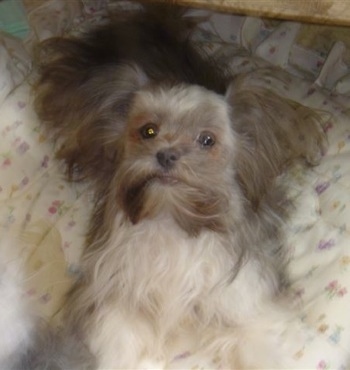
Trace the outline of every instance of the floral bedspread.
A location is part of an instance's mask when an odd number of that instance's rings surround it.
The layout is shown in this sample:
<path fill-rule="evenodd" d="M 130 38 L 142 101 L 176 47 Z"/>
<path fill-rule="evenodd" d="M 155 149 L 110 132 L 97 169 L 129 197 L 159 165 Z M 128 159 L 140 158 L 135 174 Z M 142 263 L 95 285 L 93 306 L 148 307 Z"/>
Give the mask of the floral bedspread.
<path fill-rule="evenodd" d="M 350 89 L 349 68 L 342 60 L 345 50 L 341 43 L 336 43 L 327 56 L 301 48 L 294 43 L 300 24 L 289 22 L 272 25 L 260 19 L 214 13 L 195 36 L 198 43 L 225 60 L 235 73 L 251 70 L 260 70 L 273 65 L 281 67 L 288 76 L 280 80 L 267 73 L 258 82 L 308 106 L 322 110 L 330 147 L 320 166 L 307 170 L 297 165 L 284 179 L 293 185 L 289 195 L 295 199 L 297 206 L 287 232 L 291 258 L 289 269 L 292 280 L 292 291 L 300 307 L 300 315 L 296 323 L 304 333 L 304 338 L 290 355 L 294 360 L 296 369 L 350 369 L 350 258 L 350 135 Z M 48 141 L 33 110 L 29 74 L 31 67 L 30 49 L 34 41 L 99 22 L 104 18 L 107 1 L 65 1 L 51 0 L 29 14 L 32 34 L 23 42 L 0 32 L 0 237 L 10 232 L 18 237 L 18 247 L 27 263 L 28 277 L 24 293 L 37 309 L 48 318 L 58 317 L 63 295 L 79 270 L 79 261 L 92 195 L 83 187 L 65 183 L 61 166 L 53 158 L 53 146 Z M 198 369 L 219 368 L 213 359 L 196 358 L 189 347 L 176 353 L 168 368 Z M 195 15 L 206 15 L 208 13 L 196 10 Z M 112 1 L 108 6 L 117 6 Z"/>

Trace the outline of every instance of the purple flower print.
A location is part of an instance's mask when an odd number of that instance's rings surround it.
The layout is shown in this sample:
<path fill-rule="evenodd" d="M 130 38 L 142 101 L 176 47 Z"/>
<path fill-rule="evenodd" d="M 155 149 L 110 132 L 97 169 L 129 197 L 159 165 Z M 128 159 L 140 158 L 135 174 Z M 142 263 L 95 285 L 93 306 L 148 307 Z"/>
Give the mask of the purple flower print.
<path fill-rule="evenodd" d="M 172 362 L 174 362 L 185 359 L 191 356 L 191 352 L 187 351 L 183 352 L 175 356 L 172 360 Z"/>
<path fill-rule="evenodd" d="M 336 243 L 334 239 L 325 240 L 321 239 L 318 244 L 317 247 L 317 249 L 321 251 L 326 250 L 330 250 Z"/>
<path fill-rule="evenodd" d="M 22 101 L 18 101 L 17 104 L 18 108 L 21 109 L 25 108 L 26 107 L 26 103 Z"/>
<path fill-rule="evenodd" d="M 51 295 L 48 293 L 43 294 L 40 298 L 40 301 L 45 304 L 47 304 L 51 299 Z"/>
<path fill-rule="evenodd" d="M 41 167 L 44 168 L 48 168 L 49 156 L 47 155 L 45 155 L 41 163 Z"/>
<path fill-rule="evenodd" d="M 29 178 L 26 176 L 21 180 L 20 187 L 22 188 L 26 186 L 29 182 Z"/>
<path fill-rule="evenodd" d="M 325 191 L 329 188 L 330 184 L 330 182 L 328 181 L 321 183 L 317 185 L 316 185 L 315 189 L 318 195 L 322 194 Z"/>
<path fill-rule="evenodd" d="M 30 148 L 29 144 L 27 142 L 23 141 L 17 148 L 16 150 L 18 154 L 22 155 L 26 153 Z"/>
<path fill-rule="evenodd" d="M 69 230 L 73 228 L 75 228 L 73 227 L 77 224 L 76 223 L 73 219 L 71 220 L 67 223 L 67 229 Z"/>

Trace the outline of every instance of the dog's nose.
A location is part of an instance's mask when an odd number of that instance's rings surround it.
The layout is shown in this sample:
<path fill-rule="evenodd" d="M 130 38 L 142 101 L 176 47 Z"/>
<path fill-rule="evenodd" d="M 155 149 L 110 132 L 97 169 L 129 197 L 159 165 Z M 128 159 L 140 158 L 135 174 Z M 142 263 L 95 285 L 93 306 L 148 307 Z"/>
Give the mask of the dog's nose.
<path fill-rule="evenodd" d="M 169 149 L 164 149 L 157 152 L 156 157 L 158 162 L 163 168 L 168 170 L 174 167 L 176 161 L 180 158 L 180 154 L 176 149 L 172 148 L 167 148 Z"/>

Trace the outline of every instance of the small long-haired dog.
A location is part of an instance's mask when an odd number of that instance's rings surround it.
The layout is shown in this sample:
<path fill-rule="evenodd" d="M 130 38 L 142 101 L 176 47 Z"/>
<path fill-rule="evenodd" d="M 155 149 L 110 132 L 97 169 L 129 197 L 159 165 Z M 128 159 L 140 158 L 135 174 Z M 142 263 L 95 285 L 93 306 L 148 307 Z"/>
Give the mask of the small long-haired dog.
<path fill-rule="evenodd" d="M 83 341 L 97 362 L 84 359 L 65 366 L 71 369 L 133 369 L 145 367 L 166 367 L 176 346 L 185 338 L 194 340 L 192 349 L 220 359 L 222 368 L 238 369 L 259 368 L 280 368 L 288 365 L 283 349 L 296 339 L 288 337 L 287 328 L 294 313 L 285 306 L 279 294 L 287 280 L 285 276 L 286 256 L 281 230 L 288 205 L 282 188 L 276 184 L 276 178 L 292 160 L 303 157 L 311 166 L 318 163 L 326 147 L 326 140 L 317 115 L 307 108 L 278 96 L 266 89 L 257 86 L 249 75 L 237 76 L 232 80 L 227 71 L 190 42 L 191 21 L 178 8 L 148 5 L 112 19 L 109 24 L 78 37 L 51 39 L 42 44 L 40 75 L 36 88 L 35 106 L 40 117 L 59 144 L 57 156 L 67 164 L 69 178 L 75 181 L 88 180 L 95 192 L 95 205 L 82 259 L 82 276 L 67 296 L 63 333 Z M 50 368 L 60 368 L 59 358 Z M 39 358 L 31 358 L 32 364 L 41 363 Z"/>

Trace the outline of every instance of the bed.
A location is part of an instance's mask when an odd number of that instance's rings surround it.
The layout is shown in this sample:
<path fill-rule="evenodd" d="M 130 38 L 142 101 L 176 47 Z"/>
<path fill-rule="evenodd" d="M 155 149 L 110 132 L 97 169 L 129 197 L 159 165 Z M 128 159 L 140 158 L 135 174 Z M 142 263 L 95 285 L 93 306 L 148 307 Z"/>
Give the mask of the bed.
<path fill-rule="evenodd" d="M 319 110 L 323 118 L 330 148 L 319 166 L 307 169 L 298 164 L 282 179 L 291 184 L 290 197 L 295 200 L 296 206 L 286 232 L 291 259 L 289 268 L 292 284 L 290 288 L 301 313 L 296 320 L 302 336 L 291 355 L 296 369 L 343 370 L 350 368 L 350 283 L 350 80 L 348 32 L 346 28 L 333 28 L 322 38 L 325 26 L 317 26 L 310 45 L 310 26 L 296 22 L 305 19 L 345 25 L 350 21 L 349 8 L 344 1 L 315 1 L 329 18 L 306 18 L 311 14 L 290 12 L 299 1 L 264 1 L 259 3 L 285 5 L 285 9 L 271 14 L 275 17 L 289 19 L 284 21 L 253 17 L 259 15 L 256 1 L 178 1 L 195 7 L 189 14 L 204 19 L 194 37 L 199 46 L 214 54 L 230 67 L 233 74 L 250 71 L 257 75 L 257 82 L 287 97 Z M 84 0 L 27 1 L 25 5 L 29 33 L 22 39 L 0 31 L 0 219 L 1 237 L 11 232 L 18 240 L 17 245 L 26 264 L 28 278 L 25 282 L 24 294 L 36 310 L 49 320 L 59 323 L 62 301 L 73 280 L 79 275 L 79 263 L 92 197 L 86 185 L 68 184 L 64 179 L 62 164 L 54 160 L 54 147 L 45 135 L 32 107 L 31 83 L 33 78 L 32 63 L 32 47 L 39 40 L 69 32 L 76 32 L 102 22 L 108 9 L 128 5 L 126 1 Z M 175 351 L 167 366 L 170 369 L 220 369 L 220 363 L 214 358 L 199 358 L 185 345 Z M 311 2 L 302 2 L 308 10 Z M 261 15 L 272 15 L 264 10 Z M 204 6 L 206 11 L 197 7 Z"/>

